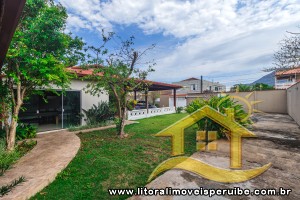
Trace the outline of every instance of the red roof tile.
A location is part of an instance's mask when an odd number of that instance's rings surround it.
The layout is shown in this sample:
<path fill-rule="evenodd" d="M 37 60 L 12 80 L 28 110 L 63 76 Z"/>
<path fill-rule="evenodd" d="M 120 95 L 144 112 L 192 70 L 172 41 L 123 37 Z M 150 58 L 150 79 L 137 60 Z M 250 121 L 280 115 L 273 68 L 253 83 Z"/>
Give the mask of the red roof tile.
<path fill-rule="evenodd" d="M 84 69 L 78 66 L 75 66 L 67 68 L 67 71 L 71 72 L 76 73 L 77 76 L 81 77 L 85 76 L 92 75 L 94 70 L 93 68 L 88 69 Z M 97 73 L 101 76 L 104 74 L 101 73 Z"/>
<path fill-rule="evenodd" d="M 285 75 L 289 75 L 300 74 L 300 67 L 298 68 L 291 69 L 289 70 L 276 72 L 276 76 Z"/>
<path fill-rule="evenodd" d="M 165 83 L 152 81 L 146 80 L 144 81 L 151 83 L 150 89 L 156 90 L 163 89 L 161 90 L 172 89 L 178 89 L 183 87 L 179 85 Z M 67 71 L 78 74 L 77 75 L 77 76 L 82 77 L 90 75 L 94 74 L 93 73 L 93 68 L 88 69 L 84 69 L 78 66 L 75 66 L 67 68 Z M 101 75 L 102 77 L 103 73 L 98 73 L 100 77 Z"/>

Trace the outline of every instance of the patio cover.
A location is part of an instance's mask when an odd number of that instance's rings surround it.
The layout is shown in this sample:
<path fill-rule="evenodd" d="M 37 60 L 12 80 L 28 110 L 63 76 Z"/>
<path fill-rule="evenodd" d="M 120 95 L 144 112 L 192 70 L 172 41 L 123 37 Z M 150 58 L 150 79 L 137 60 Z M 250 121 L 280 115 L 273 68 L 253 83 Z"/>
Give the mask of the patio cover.
<path fill-rule="evenodd" d="M 173 90 L 174 104 L 175 108 L 176 106 L 176 90 L 182 88 L 182 86 L 178 85 L 165 83 L 152 81 L 148 80 L 144 80 L 149 83 L 150 83 L 150 86 L 149 86 L 147 91 L 145 91 L 146 97 L 146 103 L 148 100 L 147 95 L 148 91 L 159 91 L 166 90 Z M 83 77 L 85 76 L 92 75 L 93 74 L 93 70 L 92 68 L 88 69 L 84 69 L 79 66 L 75 66 L 67 68 L 68 71 L 74 73 L 79 77 Z M 134 91 L 134 98 L 136 101 L 136 92 L 138 91 Z M 99 73 L 99 76 L 103 75 Z M 147 106 L 148 108 L 148 103 Z"/>

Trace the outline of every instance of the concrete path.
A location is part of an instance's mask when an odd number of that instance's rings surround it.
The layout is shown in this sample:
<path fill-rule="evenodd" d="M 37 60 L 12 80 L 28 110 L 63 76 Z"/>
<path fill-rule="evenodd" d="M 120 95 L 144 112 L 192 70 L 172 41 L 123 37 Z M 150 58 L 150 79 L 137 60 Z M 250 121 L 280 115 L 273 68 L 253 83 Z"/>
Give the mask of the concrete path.
<path fill-rule="evenodd" d="M 208 180 L 186 171 L 180 170 L 170 170 L 157 178 L 146 186 L 149 188 L 165 188 L 165 187 L 194 189 L 202 187 L 207 189 L 230 188 L 238 187 L 251 190 L 256 189 L 262 189 L 273 188 L 278 190 L 281 187 L 287 189 L 292 189 L 292 193 L 288 196 L 215 196 L 211 198 L 203 196 L 153 196 L 151 197 L 139 196 L 132 197 L 131 200 L 159 200 L 204 199 L 296 199 L 300 199 L 300 131 L 299 127 L 288 115 L 270 114 L 261 114 L 253 116 L 253 120 L 257 122 L 253 126 L 252 131 L 259 137 L 255 138 L 247 138 L 243 139 L 243 169 L 249 169 L 261 166 L 271 162 L 272 164 L 271 168 L 261 175 L 248 181 L 242 183 L 230 184 L 220 183 Z M 228 140 L 218 140 L 218 151 L 212 152 L 198 152 L 192 155 L 193 158 L 201 160 L 214 166 L 225 168 L 229 168 L 229 150 L 230 146 Z"/>
<path fill-rule="evenodd" d="M 13 167 L 13 168 L 5 172 L 3 176 L 0 177 L 0 186 L 8 184 L 13 180 L 21 176 L 25 177 L 26 180 L 27 181 L 16 187 L 10 192 L 5 196 L 0 199 L 7 200 L 21 200 L 29 198 L 41 190 L 53 181 L 58 173 L 62 171 L 69 163 L 75 156 L 80 147 L 80 141 L 79 137 L 75 134 L 70 132 L 64 131 L 60 131 L 58 132 L 38 135 L 36 139 L 38 144 L 27 154 L 20 159 Z"/>

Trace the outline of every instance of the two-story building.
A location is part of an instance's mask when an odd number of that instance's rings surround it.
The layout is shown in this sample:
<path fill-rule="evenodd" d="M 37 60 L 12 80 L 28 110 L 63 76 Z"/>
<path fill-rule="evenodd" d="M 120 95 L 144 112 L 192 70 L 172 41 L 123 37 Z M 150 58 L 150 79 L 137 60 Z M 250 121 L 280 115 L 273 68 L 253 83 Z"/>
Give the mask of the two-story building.
<path fill-rule="evenodd" d="M 226 90 L 226 86 L 217 82 L 207 81 L 208 80 L 203 80 L 196 78 L 193 77 L 177 82 L 172 83 L 174 84 L 183 86 L 183 88 L 177 91 L 180 94 L 194 93 L 207 92 L 221 92 Z"/>
<path fill-rule="evenodd" d="M 222 92 L 226 91 L 226 86 L 217 82 L 214 82 L 200 79 L 192 77 L 178 82 L 174 82 L 171 84 L 179 85 L 183 87 L 181 88 L 176 91 L 176 97 L 177 107 L 183 107 L 187 106 L 187 95 L 192 93 L 205 93 L 218 92 Z M 174 95 L 172 91 L 165 91 L 161 93 L 160 98 L 160 106 L 163 107 L 169 106 L 173 106 L 174 99 Z"/>
<path fill-rule="evenodd" d="M 276 72 L 275 77 L 275 89 L 286 89 L 291 86 L 300 81 L 300 67 L 296 68 L 288 70 Z"/>

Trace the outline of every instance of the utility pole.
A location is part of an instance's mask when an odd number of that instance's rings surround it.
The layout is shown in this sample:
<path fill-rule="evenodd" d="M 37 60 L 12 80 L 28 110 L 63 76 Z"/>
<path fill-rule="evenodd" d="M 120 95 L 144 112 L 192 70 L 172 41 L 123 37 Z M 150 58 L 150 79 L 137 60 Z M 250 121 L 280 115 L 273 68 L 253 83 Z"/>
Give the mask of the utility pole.
<path fill-rule="evenodd" d="M 203 76 L 201 74 L 200 83 L 200 93 L 203 93 Z"/>

